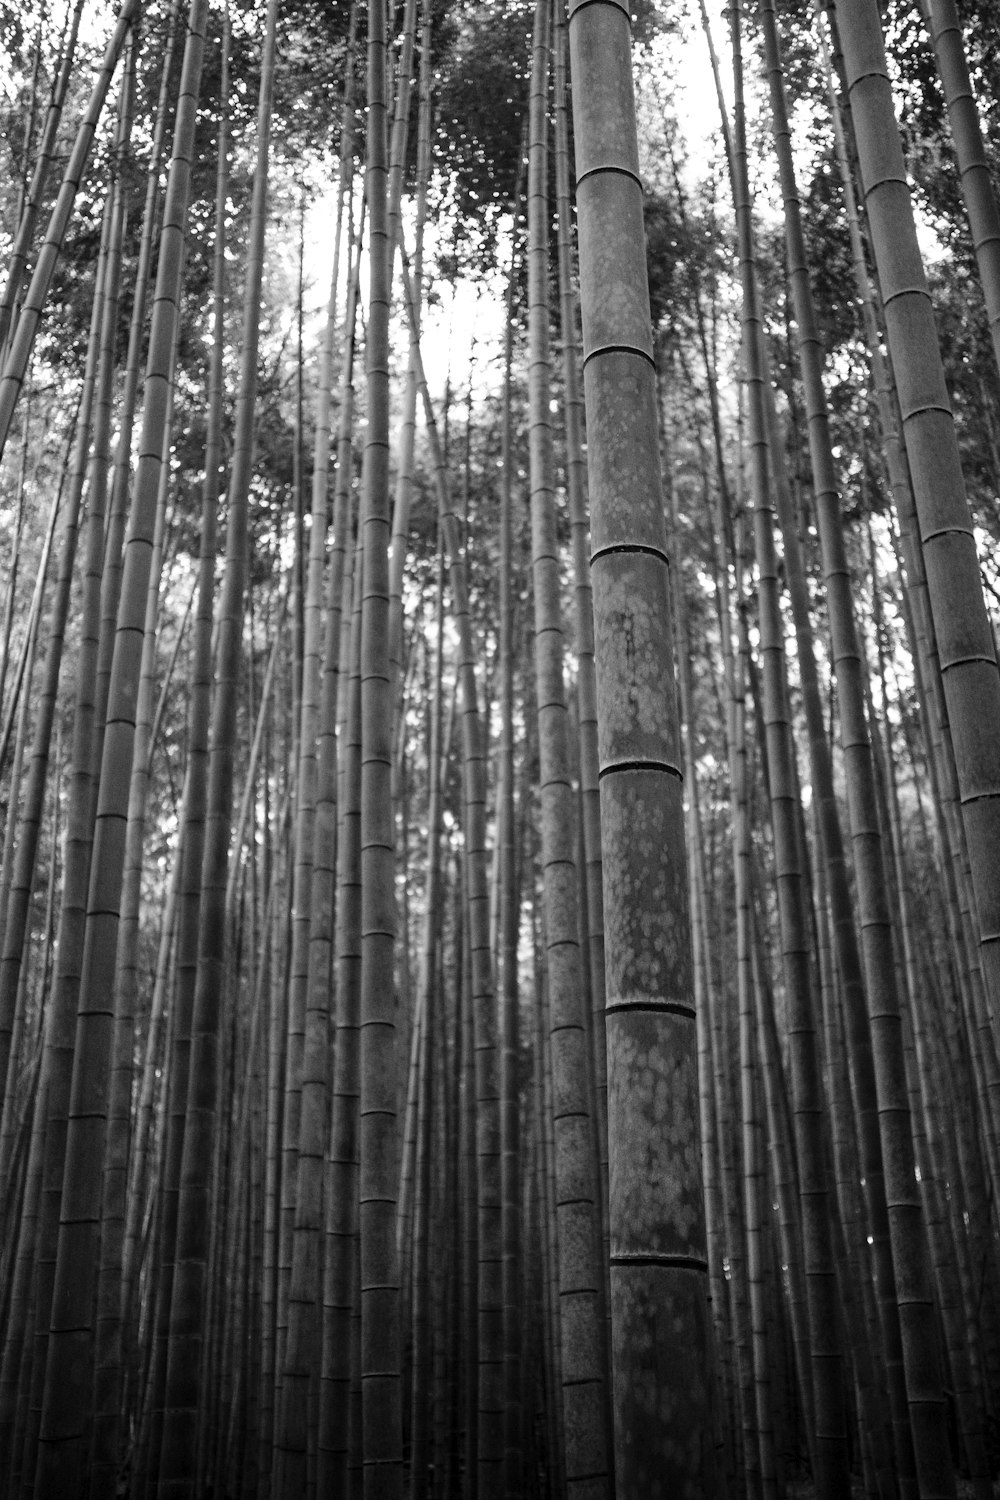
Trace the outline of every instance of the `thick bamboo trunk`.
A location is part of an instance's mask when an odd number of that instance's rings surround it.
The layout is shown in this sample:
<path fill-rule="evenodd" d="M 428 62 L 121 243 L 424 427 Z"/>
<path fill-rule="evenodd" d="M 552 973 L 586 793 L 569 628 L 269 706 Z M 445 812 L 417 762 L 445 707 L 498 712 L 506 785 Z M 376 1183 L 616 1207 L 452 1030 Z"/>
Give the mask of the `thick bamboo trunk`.
<path fill-rule="evenodd" d="M 613 0 L 569 5 L 590 487 L 604 871 L 608 1060 L 609 1204 L 616 1488 L 620 1500 L 678 1494 L 685 1488 L 711 1494 L 715 1480 L 708 1343 L 707 1268 L 698 1141 L 697 1068 L 688 919 L 679 738 L 672 675 L 663 644 L 671 640 L 667 564 L 631 70 L 628 12 Z M 663 1353 L 669 1327 L 670 1361 Z"/>
<path fill-rule="evenodd" d="M 993 1005 L 1000 994 L 1000 677 L 981 586 L 977 553 L 931 306 L 919 250 L 887 69 L 879 13 L 874 0 L 842 0 L 838 12 L 845 67 L 869 223 L 885 313 L 888 345 L 896 379 L 949 720 L 975 895 L 984 970 Z M 948 1481 L 942 1476 L 943 1493 L 949 1493 Z"/>
<path fill-rule="evenodd" d="M 607 1494 L 609 1455 L 604 1433 L 606 1402 L 602 1257 L 599 1245 L 600 1207 L 591 1119 L 589 1050 L 578 938 L 578 893 L 572 784 L 569 775 L 560 593 L 560 560 L 556 544 L 550 392 L 548 277 L 547 110 L 551 8 L 546 0 L 537 0 L 534 23 L 528 182 L 530 381 L 530 466 L 535 678 L 539 749 L 544 928 L 551 1026 L 549 1044 L 552 1053 L 560 1303 L 562 1311 L 562 1413 L 566 1436 L 566 1480 L 569 1499 Z"/>

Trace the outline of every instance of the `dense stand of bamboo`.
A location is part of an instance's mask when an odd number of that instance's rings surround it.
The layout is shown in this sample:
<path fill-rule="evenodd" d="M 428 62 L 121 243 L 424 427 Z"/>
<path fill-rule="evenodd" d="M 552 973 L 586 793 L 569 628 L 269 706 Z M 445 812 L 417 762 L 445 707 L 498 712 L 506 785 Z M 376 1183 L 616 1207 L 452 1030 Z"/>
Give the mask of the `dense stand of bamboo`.
<path fill-rule="evenodd" d="M 811 260 L 781 16 L 772 0 L 730 5 L 733 122 L 713 47 L 736 253 L 668 143 L 673 230 L 692 262 L 671 270 L 667 313 L 651 313 L 629 7 L 621 0 L 536 0 L 524 9 L 523 104 L 497 194 L 505 324 L 496 343 L 500 385 L 438 393 L 430 203 L 452 164 L 436 160 L 435 109 L 447 48 L 475 22 L 431 5 L 344 7 L 329 35 L 339 176 L 322 248 L 325 306 L 315 371 L 307 353 L 307 171 L 291 147 L 284 71 L 301 40 L 291 6 L 124 0 L 89 94 L 78 82 L 82 0 L 47 56 L 36 31 L 0 309 L 0 522 L 13 540 L 0 628 L 0 1495 L 89 1500 L 105 1496 L 562 1500 L 816 1496 L 988 1500 L 1000 1470 L 1000 677 L 958 438 L 922 266 L 875 0 L 844 0 L 809 23 L 852 283 L 842 305 L 862 373 L 846 440 L 820 335 L 823 281 Z M 955 6 L 926 0 L 993 338 L 998 328 L 996 197 Z M 82 330 L 79 380 L 64 372 L 43 320 L 80 196 L 92 201 L 94 253 L 71 273 Z M 772 130 L 785 261 L 768 263 L 745 94 L 755 60 Z M 277 354 L 272 230 L 297 223 L 294 328 Z"/>

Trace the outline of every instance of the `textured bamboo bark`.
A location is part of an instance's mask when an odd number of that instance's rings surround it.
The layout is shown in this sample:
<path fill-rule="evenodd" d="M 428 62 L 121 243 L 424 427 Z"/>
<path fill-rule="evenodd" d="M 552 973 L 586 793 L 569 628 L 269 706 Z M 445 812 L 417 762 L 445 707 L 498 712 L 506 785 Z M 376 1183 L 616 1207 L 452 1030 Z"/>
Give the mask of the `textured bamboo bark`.
<path fill-rule="evenodd" d="M 588 1094 L 588 1049 L 578 934 L 578 901 L 572 785 L 569 774 L 560 595 L 560 562 L 556 539 L 550 399 L 549 311 L 548 303 L 547 94 L 551 8 L 546 0 L 537 0 L 534 23 L 528 177 L 530 389 L 530 473 L 535 636 L 534 648 L 541 798 L 541 849 L 553 1083 L 557 1216 L 562 1343 L 562 1412 L 566 1435 L 566 1484 L 570 1498 L 607 1495 L 609 1458 L 604 1426 L 606 1408 L 602 1300 L 603 1274 L 599 1243 L 599 1200 Z"/>
<path fill-rule="evenodd" d="M 878 9 L 872 0 L 843 0 L 839 10 L 844 60 L 867 211 L 885 313 L 887 340 L 896 379 L 952 739 L 975 896 L 984 970 L 993 1005 L 1000 994 L 1000 881 L 997 877 L 997 852 L 1000 848 L 1000 677 L 980 581 L 978 559 L 929 296 L 920 255 L 890 87 Z"/>
<path fill-rule="evenodd" d="M 958 12 L 953 0 L 922 0 L 922 9 L 928 22 L 944 92 L 960 179 L 986 304 L 996 361 L 1000 370 L 1000 210 L 991 180 L 975 96 L 970 77 Z"/>
<path fill-rule="evenodd" d="M 608 1053 L 609 1201 L 616 1489 L 620 1499 L 712 1492 L 714 1484 L 708 1335 L 707 1270 L 698 1139 L 697 1070 L 688 927 L 679 746 L 672 676 L 662 645 L 671 639 L 667 564 L 656 430 L 656 404 L 645 268 L 627 11 L 612 1 L 569 5 L 592 533 L 604 875 Z M 671 1347 L 669 1374 L 663 1367 L 663 1340 Z"/>
<path fill-rule="evenodd" d="M 875 295 L 867 271 L 850 168 L 842 113 L 830 82 L 838 161 L 848 214 L 854 268 L 877 399 L 887 473 L 899 521 L 906 585 L 904 600 L 941 851 L 941 872 L 948 898 L 946 903 L 953 942 L 963 962 L 963 1002 L 975 1025 L 974 1057 L 985 1114 L 986 1137 L 994 1178 L 1000 1181 L 1000 1108 L 1000 1071 L 972 913 L 971 877 L 958 802 L 959 795 L 923 558 L 917 539 L 918 526 L 910 475 L 890 366 L 882 351 Z"/>

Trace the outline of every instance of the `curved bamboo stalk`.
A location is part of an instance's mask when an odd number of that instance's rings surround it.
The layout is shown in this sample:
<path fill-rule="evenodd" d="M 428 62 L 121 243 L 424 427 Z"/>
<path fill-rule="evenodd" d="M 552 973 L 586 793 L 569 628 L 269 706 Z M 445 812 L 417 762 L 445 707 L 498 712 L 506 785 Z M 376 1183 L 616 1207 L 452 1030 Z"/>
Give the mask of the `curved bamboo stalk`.
<path fill-rule="evenodd" d="M 85 0 L 76 0 L 56 78 L 53 83 L 31 180 L 21 204 L 16 234 L 7 267 L 7 277 L 0 303 L 0 358 L 5 358 L 17 299 L 28 261 L 33 235 L 56 145 L 63 106 L 74 66 L 77 41 Z"/>
<path fill-rule="evenodd" d="M 0 384 L 0 456 L 5 449 L 15 408 L 23 383 L 62 243 L 114 72 L 124 47 L 126 38 L 140 11 L 140 0 L 123 0 L 115 28 L 99 69 L 66 166 L 60 190 L 50 218 L 45 237 L 4 363 Z"/>
<path fill-rule="evenodd" d="M 986 304 L 995 357 L 1000 371 L 1000 210 L 991 180 L 979 117 L 963 41 L 962 28 L 954 0 L 922 0 L 921 7 L 928 22 L 945 97 L 960 179 Z"/>

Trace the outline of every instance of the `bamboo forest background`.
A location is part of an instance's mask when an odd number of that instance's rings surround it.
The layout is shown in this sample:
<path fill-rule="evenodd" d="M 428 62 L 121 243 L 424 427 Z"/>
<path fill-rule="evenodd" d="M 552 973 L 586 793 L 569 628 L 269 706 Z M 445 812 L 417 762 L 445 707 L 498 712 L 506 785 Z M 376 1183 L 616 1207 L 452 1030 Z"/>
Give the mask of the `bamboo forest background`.
<path fill-rule="evenodd" d="M 1000 1472 L 1000 696 L 995 639 L 1000 593 L 1000 11 L 987 0 L 739 0 L 726 11 L 689 0 L 484 0 L 400 0 L 399 5 L 223 0 L 0 2 L 0 540 L 0 1495 L 92 1500 L 113 1496 L 591 1500 L 993 1497 Z"/>

